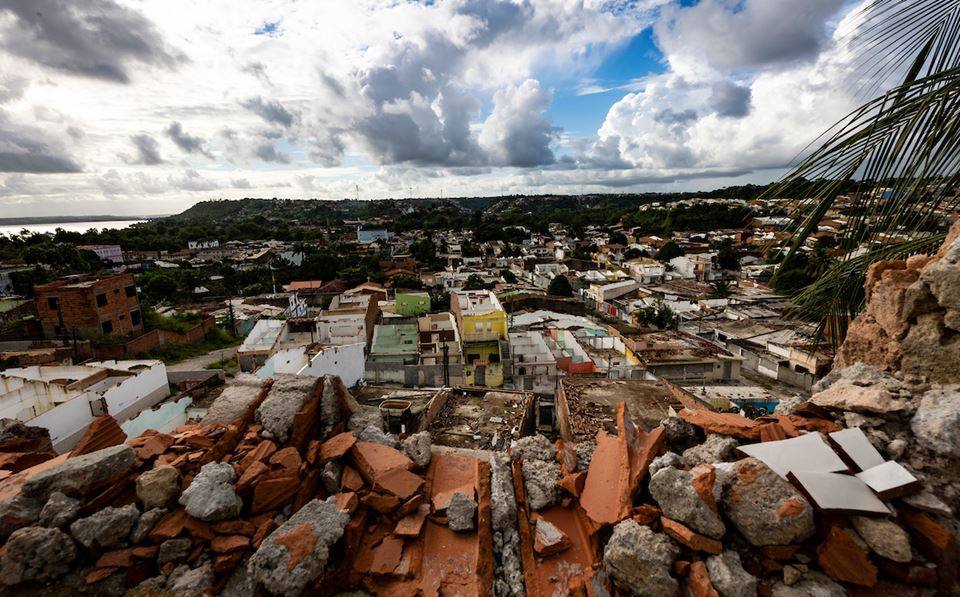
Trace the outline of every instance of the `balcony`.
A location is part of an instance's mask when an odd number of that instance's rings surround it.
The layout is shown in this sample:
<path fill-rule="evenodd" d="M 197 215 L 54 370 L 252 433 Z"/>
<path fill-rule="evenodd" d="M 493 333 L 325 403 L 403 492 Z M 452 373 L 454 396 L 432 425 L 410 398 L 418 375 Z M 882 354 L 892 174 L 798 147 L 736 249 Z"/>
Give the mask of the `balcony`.
<path fill-rule="evenodd" d="M 502 339 L 501 334 L 496 331 L 478 331 L 474 332 L 464 332 L 462 335 L 462 339 L 464 343 L 477 342 L 493 342 Z"/>

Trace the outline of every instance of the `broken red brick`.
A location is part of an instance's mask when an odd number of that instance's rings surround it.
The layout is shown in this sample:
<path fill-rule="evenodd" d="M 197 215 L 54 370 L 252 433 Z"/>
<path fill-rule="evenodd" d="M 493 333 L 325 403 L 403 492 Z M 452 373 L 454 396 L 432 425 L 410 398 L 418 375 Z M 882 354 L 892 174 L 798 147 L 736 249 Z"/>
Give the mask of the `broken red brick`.
<path fill-rule="evenodd" d="M 260 545 L 267 537 L 271 533 L 278 528 L 278 524 L 271 518 L 268 518 L 259 525 L 251 540 L 251 544 L 254 549 L 259 548 Z"/>
<path fill-rule="evenodd" d="M 376 547 L 373 552 L 373 559 L 370 568 L 370 573 L 384 575 L 393 574 L 399 565 L 402 557 L 404 543 L 402 539 L 392 536 L 388 536 L 383 539 L 379 546 Z"/>
<path fill-rule="evenodd" d="M 574 497 L 579 497 L 583 490 L 586 481 L 587 471 L 579 471 L 581 472 L 567 474 L 557 481 L 557 485 L 563 489 L 569 494 Z"/>
<path fill-rule="evenodd" d="M 719 541 L 695 532 L 679 522 L 661 516 L 660 521 L 665 533 L 679 542 L 693 550 L 700 551 L 712 554 L 720 554 L 723 550 L 723 544 Z"/>
<path fill-rule="evenodd" d="M 455 487 L 441 492 L 435 492 L 431 501 L 433 505 L 433 510 L 437 512 L 446 510 L 454 494 L 460 493 L 473 499 L 475 495 L 475 488 L 471 485 L 464 485 L 459 487 Z"/>
<path fill-rule="evenodd" d="M 705 463 L 696 466 L 690 471 L 693 476 L 691 480 L 691 484 L 693 488 L 702 501 L 716 513 L 720 513 L 713 492 L 716 481 L 716 471 L 713 465 Z"/>
<path fill-rule="evenodd" d="M 357 442 L 354 432 L 345 432 L 334 436 L 329 439 L 320 446 L 320 459 L 321 463 L 325 463 L 340 458 L 346 454 Z"/>
<path fill-rule="evenodd" d="M 853 538 L 849 531 L 839 526 L 834 526 L 825 541 L 817 547 L 817 561 L 823 571 L 832 579 L 868 587 L 874 586 L 877 581 L 877 570 L 868 557 L 866 553 Z"/>
<path fill-rule="evenodd" d="M 569 548 L 572 544 L 571 540 L 564 532 L 544 518 L 541 517 L 536 520 L 534 527 L 534 549 L 537 554 L 544 557 L 559 553 Z"/>
<path fill-rule="evenodd" d="M 939 586 L 940 582 L 937 570 L 936 568 L 930 568 L 926 566 L 900 563 L 885 559 L 879 557 L 878 562 L 878 567 L 883 573 L 909 585 L 919 585 L 931 588 L 935 588 Z"/>
<path fill-rule="evenodd" d="M 256 462 L 266 463 L 270 457 L 277 451 L 277 447 L 275 443 L 269 440 L 263 440 L 256 447 L 246 454 L 240 462 L 239 466 L 241 471 L 245 471 L 249 466 Z"/>
<path fill-rule="evenodd" d="M 213 558 L 213 570 L 215 574 L 222 577 L 233 571 L 240 563 L 245 555 L 243 551 L 237 551 L 232 553 L 223 555 L 218 555 Z"/>
<path fill-rule="evenodd" d="M 260 481 L 254 487 L 254 494 L 250 512 L 257 513 L 276 508 L 285 504 L 293 498 L 299 488 L 299 479 L 294 476 L 285 476 L 283 477 Z"/>
<path fill-rule="evenodd" d="M 396 516 L 401 517 L 406 516 L 416 511 L 423 502 L 423 494 L 416 494 L 398 507 L 396 511 Z"/>
<path fill-rule="evenodd" d="M 779 423 L 767 423 L 759 426 L 759 437 L 761 442 L 777 441 L 787 439 L 787 434 Z"/>
<path fill-rule="evenodd" d="M 400 504 L 400 500 L 396 496 L 374 492 L 370 492 L 362 498 L 363 504 L 373 509 L 382 514 L 386 514 L 392 512 L 398 508 Z"/>
<path fill-rule="evenodd" d="M 760 548 L 761 553 L 766 557 L 774 560 L 785 561 L 793 560 L 801 545 L 772 545 L 770 546 L 764 546 Z"/>
<path fill-rule="evenodd" d="M 52 451 L 30 451 L 28 452 L 22 452 L 0 453 L 0 469 L 13 473 L 25 470 L 57 457 L 56 453 Z"/>
<path fill-rule="evenodd" d="M 132 566 L 137 559 L 146 559 L 154 557 L 159 550 L 159 546 L 146 546 L 148 547 L 129 548 L 121 550 L 117 550 L 105 553 L 96 561 L 95 567 L 100 568 L 115 568 Z"/>
<path fill-rule="evenodd" d="M 609 435 L 605 430 L 599 430 L 596 437 L 596 445 L 588 471 L 583 492 L 580 497 L 580 504 L 590 519 L 598 525 L 614 524 L 621 519 L 621 511 L 624 505 L 624 496 L 628 489 L 630 470 L 624 454 L 623 445 L 617 437 Z"/>
<path fill-rule="evenodd" d="M 420 534 L 426 519 L 430 512 L 430 505 L 421 504 L 416 511 L 401 518 L 396 525 L 393 531 L 395 535 L 403 537 L 418 537 Z"/>
<path fill-rule="evenodd" d="M 123 444 L 128 438 L 112 415 L 105 414 L 94 419 L 70 452 L 71 458 L 91 453 L 106 448 Z"/>
<path fill-rule="evenodd" d="M 336 500 L 336 505 L 338 509 L 346 511 L 352 514 L 359 505 L 359 500 L 356 493 L 351 492 L 337 493 Z"/>
<path fill-rule="evenodd" d="M 363 488 L 364 484 L 363 478 L 357 470 L 349 466 L 345 466 L 341 478 L 341 487 L 342 489 L 356 492 Z"/>
<path fill-rule="evenodd" d="M 399 469 L 410 470 L 414 467 L 412 460 L 400 451 L 385 445 L 369 442 L 358 442 L 349 450 L 357 469 L 368 482 L 373 483 L 380 477 L 390 472 Z"/>
<path fill-rule="evenodd" d="M 297 473 L 302 462 L 300 455 L 296 448 L 292 447 L 288 447 L 278 451 L 272 455 L 269 461 L 271 466 L 281 468 L 293 474 Z"/>
<path fill-rule="evenodd" d="M 135 448 L 138 458 L 144 461 L 148 461 L 151 459 L 159 456 L 168 450 L 174 441 L 173 437 L 166 434 L 157 433 L 149 437 L 141 444 Z"/>
<path fill-rule="evenodd" d="M 196 519 L 187 515 L 183 525 L 192 538 L 196 540 L 208 541 L 213 539 L 214 535 L 210 529 L 209 523 Z"/>
<path fill-rule="evenodd" d="M 160 542 L 170 539 L 176 538 L 182 531 L 187 521 L 188 517 L 184 509 L 178 508 L 164 516 L 153 528 L 148 535 L 151 541 Z"/>
<path fill-rule="evenodd" d="M 657 521 L 658 521 L 662 513 L 661 509 L 656 505 L 644 503 L 633 509 L 631 517 L 639 523 L 648 526 Z"/>
<path fill-rule="evenodd" d="M 404 501 L 408 499 L 421 489 L 423 485 L 424 481 L 421 477 L 407 470 L 398 468 L 385 473 L 378 476 L 374 483 L 374 489 L 378 491 L 385 491 Z"/>
<path fill-rule="evenodd" d="M 249 546 L 250 538 L 242 535 L 225 535 L 215 537 L 210 544 L 210 548 L 213 552 L 221 554 L 230 553 L 235 551 L 244 549 Z"/>
<path fill-rule="evenodd" d="M 718 593 L 712 585 L 707 569 L 703 561 L 695 561 L 690 563 L 688 572 L 685 583 L 685 595 L 689 595 L 695 597 L 719 597 Z"/>
<path fill-rule="evenodd" d="M 708 433 L 715 433 L 747 439 L 757 440 L 759 436 L 759 423 L 735 413 L 720 413 L 704 410 L 691 410 L 685 407 L 677 414 L 680 418 L 702 429 Z"/>
<path fill-rule="evenodd" d="M 218 522 L 212 523 L 210 527 L 215 533 L 229 535 L 240 535 L 251 536 L 256 532 L 257 526 L 251 522 L 244 520 L 227 520 Z"/>
<path fill-rule="evenodd" d="M 97 568 L 85 576 L 84 579 L 86 584 L 93 584 L 107 578 L 119 569 L 111 566 L 110 568 Z"/>
<path fill-rule="evenodd" d="M 275 543 L 286 546 L 290 555 L 287 561 L 286 566 L 288 571 L 293 570 L 305 557 L 313 552 L 316 545 L 317 537 L 309 524 L 303 523 L 289 532 L 274 539 Z"/>
<path fill-rule="evenodd" d="M 930 560 L 938 564 L 938 574 L 941 580 L 941 588 L 945 589 L 954 585 L 957 581 L 960 558 L 957 539 L 951 531 L 938 523 L 928 515 L 905 507 L 900 513 L 902 521 L 921 552 Z"/>
<path fill-rule="evenodd" d="M 308 444 L 306 455 L 306 459 L 308 463 L 315 465 L 320 457 L 320 453 L 321 443 L 319 440 L 311 440 Z"/>

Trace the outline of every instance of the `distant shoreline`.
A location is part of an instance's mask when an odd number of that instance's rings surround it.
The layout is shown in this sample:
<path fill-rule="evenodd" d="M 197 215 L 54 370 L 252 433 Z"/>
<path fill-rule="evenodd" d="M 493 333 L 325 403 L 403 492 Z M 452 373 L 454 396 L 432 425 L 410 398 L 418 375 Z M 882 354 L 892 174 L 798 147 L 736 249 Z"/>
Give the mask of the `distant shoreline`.
<path fill-rule="evenodd" d="M 0 226 L 30 225 L 68 223 L 98 222 L 117 221 L 150 220 L 166 217 L 166 215 L 85 215 L 81 216 L 70 216 L 20 217 L 0 218 Z"/>

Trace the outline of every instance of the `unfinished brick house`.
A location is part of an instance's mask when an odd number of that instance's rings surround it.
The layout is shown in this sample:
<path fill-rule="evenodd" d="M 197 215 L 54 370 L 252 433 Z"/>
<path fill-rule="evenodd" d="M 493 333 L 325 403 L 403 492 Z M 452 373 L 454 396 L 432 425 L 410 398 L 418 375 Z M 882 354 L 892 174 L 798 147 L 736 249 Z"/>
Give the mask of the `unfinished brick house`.
<path fill-rule="evenodd" d="M 126 337 L 141 334 L 144 330 L 139 301 L 133 276 L 128 273 L 106 277 L 84 276 L 73 276 L 35 287 L 37 311 L 46 337 L 50 338 L 73 334 L 75 329 L 78 336 L 92 338 L 108 335 Z"/>

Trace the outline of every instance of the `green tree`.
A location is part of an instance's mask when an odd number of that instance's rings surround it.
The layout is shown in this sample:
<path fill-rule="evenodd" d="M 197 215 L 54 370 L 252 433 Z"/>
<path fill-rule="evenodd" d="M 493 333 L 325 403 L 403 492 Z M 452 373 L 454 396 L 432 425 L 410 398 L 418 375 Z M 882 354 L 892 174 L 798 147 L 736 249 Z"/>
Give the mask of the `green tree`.
<path fill-rule="evenodd" d="M 608 237 L 610 245 L 611 244 L 627 245 L 628 243 L 627 237 L 623 233 L 616 231 L 614 231 L 609 233 Z"/>
<path fill-rule="evenodd" d="M 566 276 L 562 275 L 556 275 L 550 282 L 547 289 L 547 294 L 552 296 L 569 297 L 573 297 L 573 290 Z"/>
<path fill-rule="evenodd" d="M 652 326 L 661 329 L 676 329 L 679 324 L 679 319 L 671 308 L 665 302 L 658 300 L 654 305 L 645 307 L 634 313 L 637 324 L 647 326 Z"/>
<path fill-rule="evenodd" d="M 717 280 L 711 284 L 710 290 L 707 296 L 712 299 L 725 299 L 730 297 L 732 293 L 730 283 L 725 280 Z"/>
<path fill-rule="evenodd" d="M 468 278 L 466 282 L 463 286 L 463 290 L 483 290 L 488 288 L 488 286 L 485 282 L 482 277 L 477 274 L 471 274 Z"/>
<path fill-rule="evenodd" d="M 176 279 L 166 273 L 159 273 L 149 277 L 142 287 L 144 296 L 151 302 L 173 301 L 179 294 L 180 287 Z"/>
<path fill-rule="evenodd" d="M 728 239 L 723 239 L 720 244 L 716 257 L 716 263 L 721 269 L 728 270 L 740 270 L 740 253 L 735 246 L 732 240 Z"/>
<path fill-rule="evenodd" d="M 517 278 L 515 274 L 510 270 L 505 268 L 500 270 L 500 274 L 504 281 L 509 284 L 513 284 L 517 283 Z"/>
<path fill-rule="evenodd" d="M 659 250 L 656 258 L 662 262 L 667 262 L 676 257 L 684 255 L 684 254 L 680 247 L 672 240 L 665 243 Z"/>

